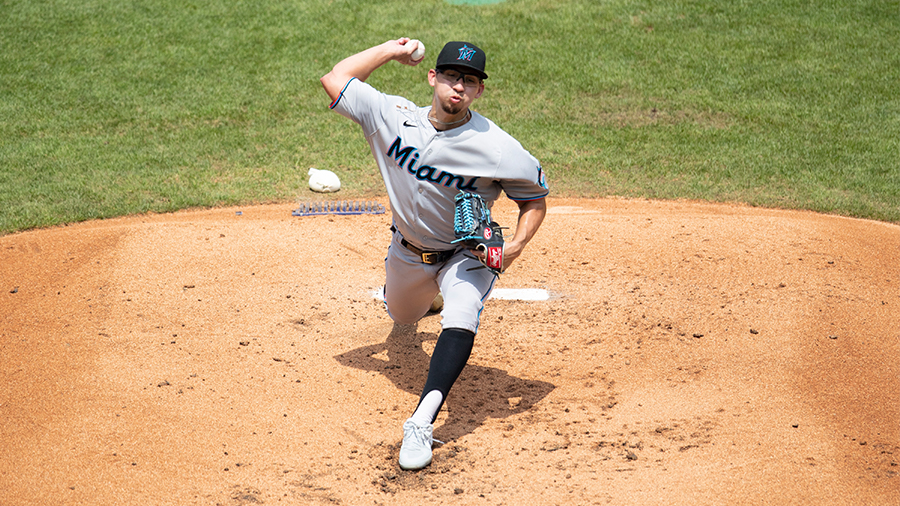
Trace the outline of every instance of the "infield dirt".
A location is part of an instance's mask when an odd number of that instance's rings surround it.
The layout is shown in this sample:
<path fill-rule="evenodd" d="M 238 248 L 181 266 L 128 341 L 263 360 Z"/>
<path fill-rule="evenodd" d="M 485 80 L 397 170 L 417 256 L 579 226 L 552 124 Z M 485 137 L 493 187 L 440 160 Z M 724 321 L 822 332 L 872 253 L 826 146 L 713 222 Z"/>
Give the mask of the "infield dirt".
<path fill-rule="evenodd" d="M 897 505 L 900 495 L 900 226 L 810 213 L 682 202 L 552 199 L 545 223 L 522 257 L 501 278 L 497 287 L 548 289 L 550 301 L 488 301 L 472 357 L 436 424 L 435 463 L 421 472 L 402 472 L 396 464 L 403 422 L 415 406 L 441 322 L 436 313 L 411 326 L 394 326 L 373 294 L 383 283 L 383 260 L 389 239 L 389 215 L 292 217 L 290 204 L 193 211 L 91 222 L 0 237 L 0 504 L 5 505 L 503 504 L 728 505 Z M 501 200 L 493 215 L 505 227 L 515 224 L 515 205 Z"/>

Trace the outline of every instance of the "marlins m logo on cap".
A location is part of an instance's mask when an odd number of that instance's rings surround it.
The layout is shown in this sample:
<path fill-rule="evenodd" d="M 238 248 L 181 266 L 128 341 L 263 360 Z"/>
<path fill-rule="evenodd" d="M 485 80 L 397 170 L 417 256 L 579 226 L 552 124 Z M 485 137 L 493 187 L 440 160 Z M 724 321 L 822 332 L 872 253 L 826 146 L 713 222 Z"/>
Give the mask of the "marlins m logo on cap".
<path fill-rule="evenodd" d="M 471 48 L 464 44 L 459 50 L 459 55 L 458 60 L 462 60 L 471 61 L 476 52 L 477 49 Z"/>

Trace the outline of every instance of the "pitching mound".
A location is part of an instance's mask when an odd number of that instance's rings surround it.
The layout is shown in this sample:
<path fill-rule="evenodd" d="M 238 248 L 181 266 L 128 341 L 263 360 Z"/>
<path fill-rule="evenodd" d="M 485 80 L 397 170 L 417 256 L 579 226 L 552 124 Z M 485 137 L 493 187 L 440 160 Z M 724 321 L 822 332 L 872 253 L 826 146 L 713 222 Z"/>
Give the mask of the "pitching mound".
<path fill-rule="evenodd" d="M 877 222 L 734 206 L 618 200 L 557 200 L 524 256 L 502 277 L 497 287 L 546 289 L 548 301 L 492 300 L 487 304 L 473 354 L 436 425 L 435 463 L 421 472 L 402 472 L 396 463 L 403 422 L 415 406 L 441 320 L 432 314 L 413 326 L 394 326 L 374 296 L 383 282 L 383 260 L 389 239 L 389 215 L 292 217 L 289 204 L 113 219 L 0 237 L 0 504 L 30 505 L 489 504 L 733 505 L 738 504 L 900 504 L 900 227 Z M 515 205 L 503 200 L 494 213 L 503 226 L 515 223 Z"/>

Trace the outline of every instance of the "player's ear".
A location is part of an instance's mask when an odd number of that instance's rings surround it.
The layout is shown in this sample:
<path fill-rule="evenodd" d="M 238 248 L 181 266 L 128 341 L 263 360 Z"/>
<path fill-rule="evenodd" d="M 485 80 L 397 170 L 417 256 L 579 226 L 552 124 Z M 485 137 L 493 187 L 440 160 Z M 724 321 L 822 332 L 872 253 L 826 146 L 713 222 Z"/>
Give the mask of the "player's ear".
<path fill-rule="evenodd" d="M 430 69 L 428 73 L 428 81 L 431 87 L 435 87 L 436 83 L 436 70 L 434 69 Z"/>
<path fill-rule="evenodd" d="M 481 82 L 478 87 L 478 89 L 474 96 L 476 100 L 478 98 L 482 95 L 482 94 L 484 90 L 484 84 L 485 83 Z"/>

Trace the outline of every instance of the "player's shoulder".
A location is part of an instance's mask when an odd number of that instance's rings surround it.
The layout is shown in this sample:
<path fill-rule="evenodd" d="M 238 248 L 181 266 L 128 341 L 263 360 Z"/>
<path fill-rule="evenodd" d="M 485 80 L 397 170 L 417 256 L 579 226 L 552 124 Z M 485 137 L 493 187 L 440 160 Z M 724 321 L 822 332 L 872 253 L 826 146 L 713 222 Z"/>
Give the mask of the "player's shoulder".
<path fill-rule="evenodd" d="M 514 142 L 518 144 L 518 141 L 510 134 L 505 130 L 499 126 L 492 120 L 484 116 L 477 112 L 473 111 L 472 120 L 473 126 L 486 135 L 492 137 L 494 140 L 502 142 Z"/>
<path fill-rule="evenodd" d="M 477 112 L 473 111 L 472 123 L 474 128 L 479 131 L 480 134 L 484 135 L 485 142 L 488 142 L 500 148 L 511 149 L 524 149 L 520 142 L 508 132 L 499 126 L 493 121 Z"/>

